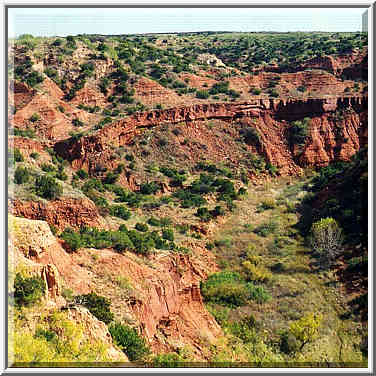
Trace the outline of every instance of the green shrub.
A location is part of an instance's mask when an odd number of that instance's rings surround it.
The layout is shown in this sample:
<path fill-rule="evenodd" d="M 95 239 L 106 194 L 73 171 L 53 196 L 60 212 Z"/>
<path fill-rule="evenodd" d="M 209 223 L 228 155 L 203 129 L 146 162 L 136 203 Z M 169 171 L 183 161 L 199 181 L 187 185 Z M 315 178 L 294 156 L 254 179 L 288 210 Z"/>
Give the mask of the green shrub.
<path fill-rule="evenodd" d="M 41 197 L 46 199 L 51 200 L 55 199 L 62 195 L 63 191 L 63 189 L 59 183 L 57 183 L 55 179 L 49 176 L 39 176 L 36 178 L 35 185 L 35 191 L 37 195 Z"/>
<path fill-rule="evenodd" d="M 170 218 L 166 217 L 162 218 L 160 218 L 160 226 L 163 227 L 170 226 L 172 224 L 172 220 Z"/>
<path fill-rule="evenodd" d="M 18 148 L 15 148 L 14 151 L 14 158 L 15 162 L 23 162 L 24 160 L 24 158 L 22 154 Z"/>
<path fill-rule="evenodd" d="M 276 97 L 275 98 L 279 96 L 279 94 L 277 90 L 273 89 L 269 91 L 269 95 L 272 97 Z"/>
<path fill-rule="evenodd" d="M 247 285 L 249 293 L 249 299 L 254 300 L 259 303 L 263 303 L 268 301 L 271 299 L 271 295 L 261 286 L 256 286 L 251 283 L 248 283 Z"/>
<path fill-rule="evenodd" d="M 27 168 L 24 168 L 19 166 L 15 171 L 14 178 L 14 182 L 17 184 L 22 184 L 26 183 L 29 179 L 30 178 L 30 174 Z"/>
<path fill-rule="evenodd" d="M 37 113 L 33 113 L 33 115 L 28 119 L 32 122 L 35 122 L 39 120 L 40 120 L 40 115 Z"/>
<path fill-rule="evenodd" d="M 101 181 L 97 179 L 93 178 L 94 179 L 91 179 L 84 184 L 82 188 L 82 191 L 86 193 L 93 189 L 98 191 L 100 192 L 104 192 L 105 190 Z"/>
<path fill-rule="evenodd" d="M 153 226 L 157 227 L 155 226 L 160 226 L 160 220 L 154 217 L 150 217 L 147 222 L 149 225 Z"/>
<path fill-rule="evenodd" d="M 135 247 L 134 246 L 132 242 L 129 238 L 127 234 L 127 230 L 124 231 L 124 229 L 120 230 L 120 226 L 119 228 L 119 232 L 113 238 L 113 246 L 118 252 L 122 253 L 126 250 L 131 250 Z"/>
<path fill-rule="evenodd" d="M 66 299 L 69 302 L 75 301 L 74 300 L 73 290 L 71 290 L 73 289 L 63 288 L 61 294 L 65 300 Z"/>
<path fill-rule="evenodd" d="M 247 280 L 257 282 L 265 282 L 269 281 L 272 277 L 272 275 L 269 270 L 267 270 L 264 266 L 260 265 L 256 265 L 252 263 L 253 262 L 247 260 L 242 263 L 242 266 L 247 277 Z"/>
<path fill-rule="evenodd" d="M 88 174 L 85 170 L 81 169 L 77 171 L 77 176 L 81 179 L 86 179 L 88 178 Z"/>
<path fill-rule="evenodd" d="M 144 356 L 148 355 L 150 351 L 147 345 L 145 340 L 139 335 L 135 329 L 117 322 L 114 322 L 109 327 L 109 331 L 114 341 L 122 350 L 126 354 L 130 361 L 134 361 L 142 359 Z"/>
<path fill-rule="evenodd" d="M 230 325 L 230 330 L 232 334 L 241 339 L 244 343 L 248 343 L 253 341 L 254 339 L 254 335 L 256 334 L 255 329 L 256 325 L 257 325 L 255 317 L 251 314 L 244 317 L 240 320 L 232 323 Z"/>
<path fill-rule="evenodd" d="M 260 137 L 258 132 L 255 128 L 249 127 L 244 127 L 240 130 L 240 134 L 243 138 L 245 143 L 246 142 L 249 145 L 253 145 L 257 146 L 260 145 Z"/>
<path fill-rule="evenodd" d="M 119 174 L 114 172 L 109 172 L 103 180 L 103 183 L 106 184 L 112 184 L 116 183 L 116 182 L 119 178 Z"/>
<path fill-rule="evenodd" d="M 206 204 L 206 200 L 203 198 L 198 194 L 192 193 L 186 190 L 180 189 L 173 194 L 173 196 L 181 200 L 181 206 L 184 208 L 194 207 L 198 207 L 204 204 Z"/>
<path fill-rule="evenodd" d="M 203 221 L 208 222 L 212 217 L 209 211 L 206 207 L 201 207 L 199 208 L 198 208 L 195 214 L 197 216 Z"/>
<path fill-rule="evenodd" d="M 196 93 L 196 97 L 200 99 L 208 99 L 209 97 L 209 92 L 206 90 L 197 90 Z"/>
<path fill-rule="evenodd" d="M 153 194 L 157 192 L 160 188 L 158 183 L 154 182 L 149 182 L 151 183 L 144 183 L 140 185 L 140 192 L 143 194 Z"/>
<path fill-rule="evenodd" d="M 60 236 L 68 245 L 72 251 L 74 251 L 82 247 L 83 246 L 83 242 L 81 238 L 79 233 L 74 232 L 72 229 L 66 228 L 62 233 Z"/>
<path fill-rule="evenodd" d="M 269 220 L 271 221 L 262 224 L 257 227 L 254 231 L 257 234 L 263 237 L 267 237 L 269 234 L 274 233 L 278 228 L 278 223 L 273 220 Z"/>
<path fill-rule="evenodd" d="M 274 165 L 270 164 L 272 163 L 267 162 L 266 164 L 266 168 L 272 176 L 276 176 L 278 172 L 278 167 Z"/>
<path fill-rule="evenodd" d="M 162 238 L 166 240 L 173 241 L 174 241 L 174 233 L 172 229 L 163 229 L 162 232 Z"/>
<path fill-rule="evenodd" d="M 119 251 L 127 249 L 139 254 L 146 255 L 151 251 L 151 249 L 156 247 L 156 240 L 157 238 L 154 232 L 141 232 L 134 230 L 127 231 L 126 226 L 120 226 L 118 231 L 113 231 L 99 230 L 95 228 L 82 227 L 78 233 L 68 228 L 65 229 L 60 236 L 69 246 L 73 251 L 81 247 L 90 247 L 100 249 L 112 247 Z"/>
<path fill-rule="evenodd" d="M 128 235 L 134 246 L 134 250 L 135 252 L 143 255 L 147 255 L 150 253 L 151 249 L 155 247 L 155 242 L 153 238 L 149 233 L 145 234 L 141 234 L 140 232 L 133 230 L 132 230 L 128 232 Z"/>
<path fill-rule="evenodd" d="M 292 354 L 296 352 L 299 348 L 299 344 L 295 336 L 288 331 L 284 330 L 286 331 L 283 331 L 280 337 L 280 349 L 283 353 L 288 354 Z"/>
<path fill-rule="evenodd" d="M 24 277 L 18 272 L 15 277 L 14 284 L 14 295 L 15 303 L 18 305 L 28 306 L 37 303 L 43 296 L 45 292 L 45 281 L 40 277 Z"/>
<path fill-rule="evenodd" d="M 130 162 L 134 162 L 135 159 L 133 155 L 129 154 L 126 154 L 125 157 L 126 160 Z"/>
<path fill-rule="evenodd" d="M 183 358 L 179 355 L 175 353 L 165 353 L 163 354 L 159 354 L 155 356 L 152 360 L 152 365 L 153 367 L 164 368 L 169 368 L 184 367 L 184 358 Z"/>
<path fill-rule="evenodd" d="M 56 236 L 58 232 L 58 228 L 55 226 L 50 224 L 49 226 L 51 231 L 54 236 Z"/>
<path fill-rule="evenodd" d="M 205 248 L 209 250 L 210 250 L 214 249 L 215 245 L 212 243 L 206 243 Z"/>
<path fill-rule="evenodd" d="M 114 316 L 110 309 L 111 301 L 107 298 L 98 295 L 94 292 L 84 295 L 80 295 L 75 298 L 76 302 L 85 306 L 98 320 L 102 321 L 106 324 L 109 324 L 113 320 Z"/>
<path fill-rule="evenodd" d="M 57 39 L 51 44 L 54 46 L 61 46 L 63 42 L 63 40 L 61 39 Z"/>
<path fill-rule="evenodd" d="M 261 93 L 261 89 L 259 88 L 253 88 L 252 90 L 252 94 L 256 95 L 260 95 Z"/>
<path fill-rule="evenodd" d="M 232 242 L 230 238 L 222 238 L 224 239 L 215 240 L 214 243 L 216 247 L 230 247 L 232 243 Z"/>
<path fill-rule="evenodd" d="M 44 163 L 41 165 L 41 169 L 45 172 L 56 172 L 56 170 L 54 166 L 50 164 Z"/>
<path fill-rule="evenodd" d="M 231 307 L 235 307 L 245 305 L 249 299 L 255 300 L 260 303 L 264 302 L 270 299 L 270 295 L 260 286 L 255 286 L 251 283 L 246 283 L 239 273 L 235 272 L 219 272 L 214 274 L 213 274 L 205 281 L 201 283 L 201 291 L 205 301 Z"/>
<path fill-rule="evenodd" d="M 15 136 L 19 136 L 29 138 L 35 138 L 35 132 L 34 130 L 29 128 L 25 129 L 14 128 L 14 134 Z"/>
<path fill-rule="evenodd" d="M 148 227 L 147 224 L 138 222 L 137 224 L 136 222 L 135 229 L 142 232 L 146 232 L 148 231 Z"/>
<path fill-rule="evenodd" d="M 76 118 L 75 118 L 73 119 L 72 120 L 72 124 L 75 126 L 80 127 L 84 125 L 84 124 L 80 119 Z"/>
<path fill-rule="evenodd" d="M 38 84 L 42 82 L 43 82 L 44 78 L 38 72 L 34 71 L 32 71 L 27 75 L 25 80 L 28 85 L 32 87 L 34 87 Z"/>
<path fill-rule="evenodd" d="M 240 187 L 237 194 L 239 195 L 237 196 L 242 196 L 247 194 L 247 189 L 243 187 Z"/>
<path fill-rule="evenodd" d="M 44 73 L 50 78 L 54 80 L 58 79 L 58 74 L 57 70 L 54 69 L 50 67 L 48 67 L 44 69 Z"/>
<path fill-rule="evenodd" d="M 187 233 L 189 229 L 189 225 L 187 224 L 178 224 L 177 223 L 176 228 L 180 234 L 185 234 Z"/>
<path fill-rule="evenodd" d="M 107 77 L 103 77 L 101 80 L 101 81 L 99 85 L 101 92 L 106 95 L 107 94 L 107 90 L 110 84 L 110 80 Z"/>
<path fill-rule="evenodd" d="M 45 341 L 52 342 L 57 340 L 57 336 L 55 332 L 50 330 L 45 330 L 41 328 L 38 328 L 35 333 L 34 336 L 36 338 L 43 338 L 47 340 Z"/>
<path fill-rule="evenodd" d="M 311 119 L 309 118 L 304 118 L 303 121 L 294 121 L 288 131 L 288 136 L 290 145 L 304 145 L 308 136 L 308 130 Z"/>
<path fill-rule="evenodd" d="M 113 216 L 127 220 L 131 217 L 131 213 L 125 206 L 119 205 L 114 205 L 110 207 L 110 214 Z"/>
<path fill-rule="evenodd" d="M 39 158 L 39 153 L 36 152 L 32 152 L 30 155 L 30 157 L 36 160 Z"/>

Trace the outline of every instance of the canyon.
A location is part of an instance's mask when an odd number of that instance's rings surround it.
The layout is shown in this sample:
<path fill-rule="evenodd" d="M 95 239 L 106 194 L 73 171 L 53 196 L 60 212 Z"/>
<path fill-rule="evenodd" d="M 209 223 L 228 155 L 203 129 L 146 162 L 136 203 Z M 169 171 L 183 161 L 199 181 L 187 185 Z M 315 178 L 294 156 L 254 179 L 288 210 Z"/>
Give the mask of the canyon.
<path fill-rule="evenodd" d="M 341 358 L 362 359 L 360 338 L 364 339 L 364 329 L 355 316 L 345 322 L 339 319 L 350 299 L 366 293 L 366 282 L 355 290 L 350 277 L 338 294 L 335 272 L 320 273 L 298 223 L 305 215 L 300 211 L 319 172 L 328 171 L 339 162 L 351 164 L 368 144 L 367 49 L 361 44 L 351 52 L 315 56 L 311 53 L 276 63 L 273 57 L 255 67 L 244 63 L 244 55 L 229 58 L 225 48 L 196 61 L 180 51 L 173 37 L 117 38 L 74 36 L 75 44 L 67 55 L 51 37 L 37 42 L 35 51 L 12 46 L 18 72 L 8 83 L 9 227 L 9 259 L 13 271 L 41 278 L 46 289 L 40 306 L 49 314 L 63 311 L 71 322 L 82 325 L 85 340 L 102 342 L 110 362 L 129 362 L 126 352 L 115 340 L 108 326 L 74 298 L 92 292 L 109 300 L 115 321 L 134 329 L 150 348 L 149 360 L 171 355 L 197 362 L 262 361 L 264 356 L 271 362 L 300 359 L 312 361 Z M 286 339 L 281 333 L 311 309 L 320 310 L 322 301 L 328 317 L 318 344 L 307 345 L 300 356 L 279 350 Z M 244 305 L 230 300 L 241 288 L 241 284 L 226 285 L 222 292 L 229 301 L 228 305 L 208 300 L 202 286 L 215 275 L 238 275 L 261 296 L 264 290 L 264 303 L 251 297 Z M 337 198 L 344 189 L 340 174 L 318 193 L 311 207 L 318 211 Z M 139 243 L 150 235 L 161 241 L 163 246 L 144 253 L 129 245 L 131 232 Z M 339 269 L 345 268 L 352 255 L 363 257 L 365 246 L 346 245 L 347 254 L 339 259 Z M 36 316 L 32 307 L 30 321 L 21 328 L 30 335 L 36 331 Z M 92 230 L 104 241 L 99 245 L 91 238 L 82 246 L 82 240 Z M 55 184 L 62 189 L 59 193 L 43 196 L 39 190 L 41 184 L 45 192 Z M 207 45 L 200 39 L 197 49 L 226 46 L 226 40 Z M 342 327 L 353 337 L 342 352 Z M 105 241 L 128 236 L 126 248 Z M 356 181 L 364 179 L 364 164 L 354 174 Z M 40 83 L 30 84 L 31 72 L 40 74 Z M 195 35 L 179 42 L 185 46 L 191 40 L 196 43 Z M 251 271 L 244 267 L 252 262 Z"/>

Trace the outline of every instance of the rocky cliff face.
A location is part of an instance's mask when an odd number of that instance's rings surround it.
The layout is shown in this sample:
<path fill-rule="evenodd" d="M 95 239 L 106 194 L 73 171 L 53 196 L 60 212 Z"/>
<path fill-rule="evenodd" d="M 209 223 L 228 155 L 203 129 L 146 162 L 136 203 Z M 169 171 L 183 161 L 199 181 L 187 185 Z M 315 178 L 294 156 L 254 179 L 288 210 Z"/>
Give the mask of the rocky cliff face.
<path fill-rule="evenodd" d="M 85 225 L 92 227 L 102 227 L 98 210 L 94 203 L 90 200 L 84 197 L 79 199 L 71 198 L 64 198 L 53 201 L 27 201 L 11 198 L 9 202 L 9 209 L 12 214 L 18 216 L 36 220 L 44 220 L 50 225 L 54 226 L 61 231 L 68 227 L 78 228 Z"/>
<path fill-rule="evenodd" d="M 52 234 L 46 222 L 10 216 L 10 257 L 14 270 L 22 263 L 44 278 L 46 285 L 46 298 L 52 307 L 63 307 L 66 303 L 61 294 L 62 286 L 71 288 L 74 294 L 82 294 L 94 291 L 112 299 L 111 309 L 120 320 L 127 319 L 131 324 L 139 329 L 149 342 L 153 350 L 162 352 L 174 350 L 189 345 L 198 359 L 202 359 L 202 340 L 211 341 L 222 334 L 220 327 L 204 307 L 199 286 L 201 280 L 217 269 L 213 256 L 204 249 L 190 244 L 193 254 L 187 255 L 160 252 L 145 261 L 130 253 L 122 255 L 107 249 L 96 252 L 97 257 L 94 263 L 92 257 L 92 250 L 83 249 L 73 254 L 67 253 Z M 100 338 L 110 346 L 112 342 L 105 325 L 97 320 L 82 307 L 69 309 L 73 320 L 82 320 L 92 336 Z M 127 279 L 130 287 L 119 296 L 113 284 L 115 280 L 114 276 Z M 111 274 L 111 282 L 103 277 Z M 116 349 L 110 349 L 116 355 Z"/>
<path fill-rule="evenodd" d="M 97 116 L 80 109 L 75 106 L 68 103 L 63 100 L 64 93 L 50 78 L 45 78 L 38 93 L 29 89 L 28 93 L 24 93 L 19 97 L 14 98 L 17 109 L 22 106 L 13 116 L 10 116 L 10 120 L 13 126 L 22 129 L 32 128 L 38 136 L 44 140 L 52 140 L 54 141 L 68 138 L 70 133 L 76 129 L 71 121 L 76 118 L 85 123 L 94 122 Z M 93 95 L 89 88 L 86 89 L 79 93 L 83 103 L 90 103 Z M 38 114 L 40 118 L 36 121 L 29 120 L 34 114 Z M 95 93 L 100 103 L 101 98 L 98 93 Z M 19 87 L 24 84 L 19 84 L 14 88 Z M 22 87 L 18 90 L 27 90 Z"/>
<path fill-rule="evenodd" d="M 117 316 L 127 319 L 133 325 L 140 327 L 142 333 L 148 340 L 153 350 L 157 352 L 163 352 L 175 350 L 185 346 L 190 346 L 198 359 L 202 359 L 202 335 L 212 341 L 223 333 L 215 320 L 205 309 L 199 287 L 200 281 L 206 278 L 208 274 L 217 270 L 213 255 L 204 249 L 192 246 L 192 255 L 176 255 L 169 253 L 159 253 L 150 257 L 146 263 L 131 254 L 120 255 L 110 250 L 101 251 L 98 259 L 93 267 L 93 271 L 96 275 L 107 274 L 116 275 L 121 278 L 126 278 L 130 286 L 126 295 L 117 296 L 114 289 L 104 285 L 101 294 L 110 296 Z M 85 259 L 85 250 L 78 256 L 81 260 Z"/>
<path fill-rule="evenodd" d="M 348 112 L 343 115 L 343 117 L 339 118 L 332 115 L 326 115 L 321 117 L 313 118 L 311 124 L 309 138 L 301 154 L 296 159 L 299 164 L 303 166 L 324 166 L 334 160 L 348 161 L 359 149 L 367 143 L 367 113 Z"/>
<path fill-rule="evenodd" d="M 334 56 L 330 55 L 324 56 L 318 56 L 305 61 L 294 68 L 290 66 L 288 69 L 289 72 L 300 73 L 304 74 L 308 71 L 305 70 L 323 70 L 329 72 L 332 76 L 340 77 L 343 75 L 348 79 L 354 80 L 359 79 L 367 80 L 368 64 L 368 57 L 367 50 L 359 51 L 350 54 L 338 55 Z M 282 73 L 287 69 L 276 65 L 269 65 L 262 69 L 266 72 L 271 72 Z"/>
<path fill-rule="evenodd" d="M 29 88 L 26 84 L 19 82 L 15 81 L 11 81 L 9 82 L 8 91 L 8 99 L 9 103 L 13 105 L 16 109 L 20 109 L 26 105 L 30 102 L 35 92 L 34 90 Z"/>
<path fill-rule="evenodd" d="M 108 358 L 114 361 L 128 361 L 127 357 L 113 344 L 112 338 L 105 324 L 92 315 L 86 308 L 79 306 L 67 308 L 67 303 L 62 294 L 62 287 L 70 287 L 77 293 L 88 293 L 92 288 L 89 282 L 91 277 L 86 270 L 73 262 L 71 255 L 66 253 L 51 232 L 47 223 L 43 221 L 37 221 L 9 216 L 9 268 L 10 276 L 18 270 L 27 270 L 29 274 L 41 276 L 45 283 L 45 296 L 40 305 L 43 314 L 55 312 L 64 309 L 67 314 L 67 318 L 73 323 L 82 326 L 84 330 L 82 340 L 99 341 L 104 347 Z M 36 324 L 31 318 L 25 331 L 29 330 Z M 35 315 L 34 320 L 38 319 L 39 315 Z"/>
<path fill-rule="evenodd" d="M 9 257 L 13 270 L 16 270 L 19 265 L 23 264 L 30 268 L 40 275 L 44 277 L 47 287 L 47 293 L 52 292 L 47 296 L 59 306 L 62 306 L 65 302 L 60 293 L 62 285 L 70 288 L 77 293 L 89 293 L 93 287 L 91 281 L 90 273 L 80 266 L 73 262 L 72 255 L 68 254 L 53 235 L 48 225 L 45 221 L 39 221 L 15 217 L 10 214 L 9 223 L 9 235 L 10 239 L 9 252 Z"/>
<path fill-rule="evenodd" d="M 291 174 L 299 172 L 301 167 L 317 164 L 324 165 L 335 159 L 347 160 L 359 147 L 364 142 L 367 126 L 367 111 L 368 102 L 367 97 L 335 97 L 281 100 L 282 99 L 257 99 L 244 103 L 213 103 L 138 113 L 126 119 L 115 122 L 109 125 L 90 136 L 83 137 L 77 141 L 65 141 L 54 144 L 56 152 L 71 161 L 73 168 L 83 168 L 93 173 L 99 160 L 104 164 L 110 163 L 112 152 L 111 148 L 125 146 L 144 128 L 152 127 L 161 124 L 173 124 L 184 122 L 188 124 L 194 121 L 202 120 L 219 119 L 227 121 L 252 121 L 259 132 L 261 140 L 261 151 L 269 162 L 279 167 L 282 174 Z M 312 118 L 309 137 L 302 156 L 298 158 L 291 152 L 287 139 L 287 133 L 291 122 L 305 117 Z M 351 112 L 351 116 L 345 114 L 343 119 L 336 118 L 337 112 L 342 112 L 346 109 Z M 338 133 L 337 128 L 341 128 L 343 136 L 339 138 L 333 135 Z M 317 155 L 312 151 L 317 149 Z"/>

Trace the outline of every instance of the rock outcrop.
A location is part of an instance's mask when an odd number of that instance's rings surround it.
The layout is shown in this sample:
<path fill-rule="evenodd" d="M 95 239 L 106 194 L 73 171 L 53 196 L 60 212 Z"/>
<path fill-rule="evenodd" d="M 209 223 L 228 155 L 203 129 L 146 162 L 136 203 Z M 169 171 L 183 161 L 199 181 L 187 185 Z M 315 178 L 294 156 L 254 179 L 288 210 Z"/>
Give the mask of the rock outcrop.
<path fill-rule="evenodd" d="M 294 99 L 257 99 L 243 103 L 213 103 L 146 112 L 137 113 L 130 117 L 110 124 L 92 135 L 76 140 L 63 141 L 55 144 L 55 151 L 72 163 L 72 167 L 76 169 L 83 168 L 93 174 L 99 160 L 106 165 L 111 162 L 113 147 L 127 146 L 142 129 L 162 124 L 174 124 L 184 122 L 188 124 L 194 121 L 202 120 L 219 119 L 226 121 L 245 121 L 254 120 L 261 137 L 261 150 L 268 161 L 279 167 L 282 174 L 293 174 L 299 172 L 301 167 L 314 164 L 314 159 L 308 156 L 310 152 L 306 152 L 303 157 L 297 158 L 291 152 L 287 140 L 289 122 L 307 117 L 313 118 L 309 139 L 306 150 L 321 149 L 318 165 L 324 165 L 336 158 L 347 160 L 356 150 L 361 143 L 367 127 L 367 111 L 368 101 L 366 96 L 340 97 L 309 98 L 300 100 Z M 314 138 L 318 131 L 324 136 L 334 134 L 334 130 L 339 124 L 332 115 L 345 109 L 352 110 L 352 117 L 350 122 L 342 121 L 341 126 L 344 130 L 344 134 L 351 134 L 353 147 L 343 142 L 343 151 L 341 145 L 322 138 Z M 340 150 L 336 152 L 327 150 L 330 145 Z M 332 129 L 329 133 L 324 130 L 328 128 Z M 326 144 L 320 146 L 318 142 Z M 310 143 L 314 145 L 309 147 Z"/>
<path fill-rule="evenodd" d="M 14 215 L 36 220 L 44 220 L 50 225 L 55 226 L 58 230 L 63 230 L 67 227 L 71 227 L 78 228 L 82 226 L 97 227 L 101 227 L 100 216 L 97 208 L 92 201 L 84 197 L 80 198 L 64 198 L 52 201 L 27 201 L 11 198 L 9 202 L 9 210 Z"/>
<path fill-rule="evenodd" d="M 8 99 L 9 103 L 14 105 L 15 109 L 18 110 L 22 108 L 28 104 L 31 100 L 34 94 L 35 94 L 35 90 L 34 90 L 30 88 L 24 83 L 12 80 L 13 81 L 9 81 L 8 92 Z"/>
<path fill-rule="evenodd" d="M 59 242 L 53 235 L 48 225 L 45 221 L 33 220 L 16 217 L 9 215 L 9 235 L 10 239 L 9 252 L 12 267 L 15 271 L 20 264 L 24 264 L 30 268 L 45 279 L 47 288 L 46 292 L 51 300 L 59 301 L 59 305 L 63 305 L 60 294 L 62 284 L 67 287 L 71 288 L 75 293 L 89 293 L 93 288 L 92 280 L 90 273 L 79 265 L 73 262 L 72 256 L 64 250 Z"/>
<path fill-rule="evenodd" d="M 167 352 L 189 345 L 199 360 L 202 355 L 202 344 L 199 337 L 204 335 L 213 341 L 222 333 L 220 328 L 214 319 L 207 311 L 204 306 L 200 290 L 200 281 L 206 278 L 208 274 L 217 271 L 214 256 L 204 249 L 192 246 L 192 255 L 172 254 L 168 252 L 159 252 L 143 262 L 130 253 L 121 255 L 110 250 L 102 250 L 93 268 L 93 273 L 115 275 L 119 277 L 125 277 L 129 282 L 130 286 L 127 296 L 123 296 L 121 302 L 115 295 L 111 295 L 113 289 L 103 288 L 102 294 L 110 297 L 118 316 L 125 317 L 134 325 L 138 326 L 143 334 L 148 340 L 153 350 L 157 352 Z M 85 252 L 83 249 L 77 257 L 85 260 Z"/>
<path fill-rule="evenodd" d="M 189 97 L 185 96 L 180 96 L 173 90 L 165 87 L 161 85 L 157 82 L 145 77 L 142 77 L 136 81 L 132 87 L 134 88 L 135 92 L 135 98 L 146 106 L 154 108 L 158 105 L 162 105 L 165 107 L 173 107 L 178 106 L 191 101 Z"/>
<path fill-rule="evenodd" d="M 138 259 L 134 254 L 128 253 L 122 255 L 111 250 L 104 249 L 97 253 L 98 257 L 94 264 L 90 250 L 83 249 L 73 254 L 67 253 L 52 234 L 47 222 L 15 217 L 11 215 L 9 224 L 11 244 L 9 248 L 10 258 L 14 260 L 13 268 L 17 268 L 20 264 L 26 265 L 36 273 L 42 276 L 46 283 L 46 298 L 60 308 L 66 303 L 61 296 L 61 285 L 71 288 L 75 295 L 94 291 L 112 299 L 112 309 L 117 313 L 118 319 L 124 320 L 124 316 L 133 321 L 131 325 L 138 327 L 154 350 L 160 352 L 170 351 L 189 345 L 196 357 L 201 360 L 202 347 L 201 337 L 214 341 L 222 332 L 215 320 L 205 309 L 200 291 L 200 281 L 206 278 L 208 274 L 217 271 L 214 256 L 202 248 L 189 244 L 192 251 L 192 255 L 173 254 L 166 252 L 160 252 L 152 256 L 147 260 Z M 132 286 L 130 291 L 120 300 L 112 295 L 114 289 L 107 288 L 102 291 L 96 281 L 104 275 L 108 275 L 127 278 Z M 105 325 L 90 317 L 84 308 L 71 309 L 72 319 L 82 320 L 95 338 L 109 339 L 104 330 Z"/>
<path fill-rule="evenodd" d="M 72 119 L 76 118 L 86 123 L 94 121 L 97 116 L 80 109 L 68 103 L 63 100 L 64 93 L 50 78 L 45 78 L 38 92 L 32 91 L 26 104 L 13 115 L 10 118 L 10 123 L 15 127 L 23 129 L 29 128 L 34 130 L 39 137 L 46 140 L 61 140 L 69 137 L 69 133 L 76 129 L 72 123 Z M 34 114 L 38 114 L 39 119 L 35 121 L 29 120 Z"/>
<path fill-rule="evenodd" d="M 10 265 L 10 272 L 26 268 L 30 274 L 40 275 L 45 282 L 45 295 L 43 305 L 43 310 L 52 312 L 64 309 L 67 313 L 67 318 L 73 322 L 83 327 L 83 339 L 98 342 L 104 345 L 108 359 L 118 362 L 125 362 L 129 360 L 113 343 L 112 338 L 106 325 L 95 317 L 84 307 L 76 306 L 66 309 L 67 303 L 62 296 L 62 286 L 72 288 L 75 294 L 87 293 L 95 287 L 89 286 L 90 276 L 86 270 L 73 262 L 72 256 L 65 252 L 52 234 L 46 222 L 36 221 L 9 216 L 9 246 L 8 250 Z"/>

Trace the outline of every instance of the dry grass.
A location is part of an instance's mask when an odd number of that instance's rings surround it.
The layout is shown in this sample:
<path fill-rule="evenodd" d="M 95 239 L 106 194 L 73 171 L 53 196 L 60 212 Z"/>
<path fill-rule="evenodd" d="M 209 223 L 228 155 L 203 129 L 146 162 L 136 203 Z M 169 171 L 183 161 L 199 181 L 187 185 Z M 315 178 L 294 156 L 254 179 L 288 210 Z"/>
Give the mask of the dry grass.
<path fill-rule="evenodd" d="M 268 332 L 271 340 L 280 329 L 287 328 L 290 322 L 298 319 L 307 312 L 320 312 L 325 316 L 318 341 L 311 344 L 290 360 L 307 361 L 339 361 L 347 359 L 359 362 L 362 358 L 359 346 L 362 336 L 361 324 L 350 320 L 343 320 L 339 317 L 346 312 L 345 300 L 337 287 L 331 286 L 331 282 L 338 286 L 335 275 L 331 274 L 318 274 L 312 266 L 312 261 L 309 250 L 304 245 L 304 240 L 293 228 L 298 219 L 297 214 L 291 210 L 286 210 L 286 202 L 292 202 L 304 185 L 304 181 L 298 181 L 296 185 L 286 185 L 286 178 L 255 188 L 248 196 L 216 234 L 220 244 L 214 250 L 219 264 L 229 270 L 243 271 L 241 265 L 246 260 L 255 265 L 262 265 L 265 271 L 272 269 L 272 276 L 266 287 L 274 298 L 261 306 L 255 303 L 241 309 L 252 313 Z M 278 220 L 278 230 L 264 237 L 256 234 L 251 230 L 273 217 Z M 275 207 L 260 212 L 256 209 L 265 201 L 265 196 L 269 199 L 278 198 Z M 223 240 L 231 236 L 231 243 L 223 244 Z M 346 346 L 346 353 L 342 350 Z"/>

